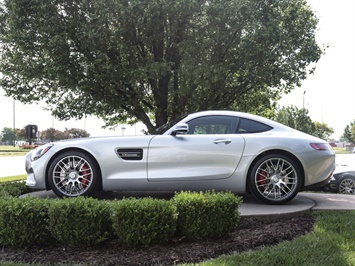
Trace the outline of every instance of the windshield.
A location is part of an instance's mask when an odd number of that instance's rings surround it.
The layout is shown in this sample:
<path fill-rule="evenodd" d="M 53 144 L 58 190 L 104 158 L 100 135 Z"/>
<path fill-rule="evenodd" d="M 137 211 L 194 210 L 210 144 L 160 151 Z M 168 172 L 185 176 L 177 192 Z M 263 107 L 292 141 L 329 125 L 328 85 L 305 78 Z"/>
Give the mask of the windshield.
<path fill-rule="evenodd" d="M 186 117 L 188 116 L 186 115 L 184 115 L 176 119 L 170 121 L 156 129 L 154 133 L 156 135 L 162 135 L 164 133 L 169 129 L 175 125 L 180 121 Z"/>

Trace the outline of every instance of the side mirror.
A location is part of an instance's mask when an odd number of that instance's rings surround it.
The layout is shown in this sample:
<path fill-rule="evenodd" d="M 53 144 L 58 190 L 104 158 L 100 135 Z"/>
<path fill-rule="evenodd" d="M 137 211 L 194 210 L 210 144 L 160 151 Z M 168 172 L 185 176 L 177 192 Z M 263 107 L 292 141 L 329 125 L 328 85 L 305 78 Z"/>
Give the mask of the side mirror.
<path fill-rule="evenodd" d="M 176 125 L 171 133 L 171 135 L 175 135 L 174 136 L 178 134 L 185 134 L 189 132 L 189 128 L 188 124 L 179 124 L 177 125 Z"/>

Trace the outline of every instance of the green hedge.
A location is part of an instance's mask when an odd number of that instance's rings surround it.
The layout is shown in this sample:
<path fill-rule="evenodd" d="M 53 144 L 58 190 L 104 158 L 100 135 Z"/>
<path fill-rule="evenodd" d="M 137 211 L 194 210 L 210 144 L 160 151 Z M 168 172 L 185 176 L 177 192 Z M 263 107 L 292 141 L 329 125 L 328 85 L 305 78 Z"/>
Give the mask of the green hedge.
<path fill-rule="evenodd" d="M 132 198 L 132 199 L 115 200 L 111 207 L 111 214 L 113 230 L 119 241 L 124 244 L 130 246 L 145 246 L 156 243 L 165 243 L 172 239 L 176 230 L 177 212 L 173 202 L 169 201 L 150 198 L 136 199 Z"/>
<path fill-rule="evenodd" d="M 123 245 L 134 247 L 166 243 L 176 237 L 184 236 L 189 239 L 209 239 L 223 237 L 236 228 L 239 218 L 238 210 L 242 199 L 229 192 L 178 192 L 171 201 L 148 198 L 137 199 L 133 198 L 111 201 L 80 197 L 54 200 L 28 197 L 18 198 L 19 191 L 23 191 L 24 182 L 12 182 L 0 187 L 0 246 L 20 248 L 36 246 L 57 244 L 78 247 L 96 245 L 108 239 L 115 238 Z"/>
<path fill-rule="evenodd" d="M 52 200 L 49 209 L 49 229 L 55 239 L 59 241 L 60 243 L 72 246 L 93 246 L 107 239 L 111 234 L 111 228 L 109 206 L 111 205 L 106 201 L 101 201 L 90 198 L 79 197 L 77 198 L 69 198 L 58 200 Z"/>
<path fill-rule="evenodd" d="M 205 239 L 222 237 L 227 235 L 235 229 L 239 220 L 239 212 L 238 210 L 241 204 L 241 198 L 237 197 L 232 192 L 222 192 L 218 193 L 211 191 L 213 192 L 183 192 L 177 193 L 173 199 L 177 208 L 179 214 L 178 221 L 178 234 L 185 236 L 190 239 Z"/>
<path fill-rule="evenodd" d="M 8 182 L 0 183 L 0 198 L 4 198 L 8 197 L 12 198 L 13 197 L 18 197 L 23 194 L 25 194 L 31 191 L 34 191 L 31 189 L 26 187 L 25 182 L 26 181 L 16 181 L 14 182 Z"/>
<path fill-rule="evenodd" d="M 51 234 L 48 229 L 48 225 L 49 221 L 48 212 L 50 204 L 50 201 L 29 197 L 23 198 L 0 198 L 0 242 L 1 246 L 15 247 L 16 248 L 30 247 L 34 245 L 46 245 L 53 242 L 51 239 Z"/>

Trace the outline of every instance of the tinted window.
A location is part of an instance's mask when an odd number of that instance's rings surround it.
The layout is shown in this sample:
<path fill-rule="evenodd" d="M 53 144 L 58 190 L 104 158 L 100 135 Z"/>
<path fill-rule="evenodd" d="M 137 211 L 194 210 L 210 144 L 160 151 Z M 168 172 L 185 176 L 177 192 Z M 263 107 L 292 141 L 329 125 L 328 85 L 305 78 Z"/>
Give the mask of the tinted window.
<path fill-rule="evenodd" d="M 237 125 L 239 118 L 230 116 L 206 116 L 208 117 L 203 117 L 197 118 L 192 120 L 187 123 L 189 126 L 189 130 L 188 134 L 234 134 L 236 131 Z"/>
<path fill-rule="evenodd" d="M 244 133 L 257 133 L 264 132 L 268 131 L 272 129 L 272 127 L 256 121 L 247 119 L 240 119 L 240 123 L 239 124 L 237 133 L 243 134 Z"/>

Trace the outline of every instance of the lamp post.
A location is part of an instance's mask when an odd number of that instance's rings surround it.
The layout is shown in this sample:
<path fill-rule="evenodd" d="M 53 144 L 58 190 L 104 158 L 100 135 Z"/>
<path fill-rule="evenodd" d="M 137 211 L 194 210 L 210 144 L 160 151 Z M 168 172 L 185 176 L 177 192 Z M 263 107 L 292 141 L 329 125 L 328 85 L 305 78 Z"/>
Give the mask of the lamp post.
<path fill-rule="evenodd" d="M 305 109 L 305 97 L 306 91 L 304 91 L 303 94 L 303 109 Z"/>
<path fill-rule="evenodd" d="M 15 129 L 15 99 L 13 99 L 13 137 L 14 135 L 13 140 L 13 146 L 15 147 L 16 134 Z"/>

